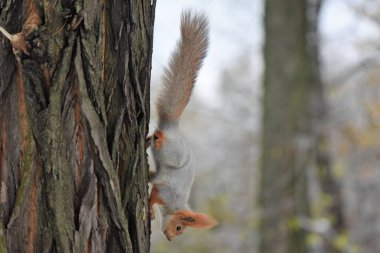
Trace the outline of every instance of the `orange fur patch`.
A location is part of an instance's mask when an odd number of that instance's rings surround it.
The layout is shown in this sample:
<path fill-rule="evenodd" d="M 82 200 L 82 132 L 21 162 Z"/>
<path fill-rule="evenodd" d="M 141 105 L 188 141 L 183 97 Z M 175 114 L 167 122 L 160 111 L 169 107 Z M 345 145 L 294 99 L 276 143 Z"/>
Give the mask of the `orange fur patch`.
<path fill-rule="evenodd" d="M 189 210 L 182 210 L 174 213 L 174 216 L 179 217 L 181 221 L 182 219 L 184 225 L 189 226 L 195 228 L 208 229 L 213 227 L 217 225 L 218 224 L 216 220 L 206 214 L 194 212 Z"/>
<path fill-rule="evenodd" d="M 203 229 L 208 229 L 214 227 L 217 223 L 214 219 L 209 216 L 205 214 L 193 212 L 189 210 L 185 209 L 186 210 L 180 210 L 173 213 L 170 219 L 164 225 L 164 233 L 168 240 L 170 241 L 174 238 L 183 234 L 186 228 L 189 227 Z"/>
<path fill-rule="evenodd" d="M 151 220 L 155 218 L 154 210 L 153 208 L 154 204 L 163 205 L 165 205 L 165 203 L 159 195 L 159 191 L 156 185 L 154 185 L 151 192 L 149 199 L 149 208 Z"/>
<path fill-rule="evenodd" d="M 161 131 L 155 131 L 154 134 L 154 139 L 155 147 L 158 151 L 160 149 L 164 141 L 165 137 L 163 132 Z"/>

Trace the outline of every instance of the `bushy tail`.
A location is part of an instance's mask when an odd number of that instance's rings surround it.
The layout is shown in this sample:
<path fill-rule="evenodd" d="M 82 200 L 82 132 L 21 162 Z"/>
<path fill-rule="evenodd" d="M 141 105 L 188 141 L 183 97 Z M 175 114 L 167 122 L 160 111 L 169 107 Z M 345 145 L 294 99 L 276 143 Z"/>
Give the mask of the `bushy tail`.
<path fill-rule="evenodd" d="M 199 70 L 206 55 L 208 44 L 208 21 L 205 15 L 188 11 L 182 12 L 181 23 L 181 37 L 177 44 L 175 49 L 172 53 L 169 65 L 165 70 L 163 80 L 164 86 L 158 99 L 157 104 L 159 119 L 159 125 L 168 122 L 178 121 L 189 100 Z"/>

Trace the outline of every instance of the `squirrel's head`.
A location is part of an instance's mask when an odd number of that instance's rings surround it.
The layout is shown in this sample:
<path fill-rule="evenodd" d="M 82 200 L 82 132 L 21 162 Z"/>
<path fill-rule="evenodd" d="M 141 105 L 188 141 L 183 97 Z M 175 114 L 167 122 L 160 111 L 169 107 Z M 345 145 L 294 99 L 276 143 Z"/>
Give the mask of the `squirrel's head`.
<path fill-rule="evenodd" d="M 177 236 L 182 235 L 187 227 L 197 228 L 202 229 L 208 229 L 213 227 L 217 225 L 216 220 L 209 216 L 205 214 L 193 212 L 189 210 L 181 210 L 165 216 L 163 217 L 162 230 L 169 242 Z"/>

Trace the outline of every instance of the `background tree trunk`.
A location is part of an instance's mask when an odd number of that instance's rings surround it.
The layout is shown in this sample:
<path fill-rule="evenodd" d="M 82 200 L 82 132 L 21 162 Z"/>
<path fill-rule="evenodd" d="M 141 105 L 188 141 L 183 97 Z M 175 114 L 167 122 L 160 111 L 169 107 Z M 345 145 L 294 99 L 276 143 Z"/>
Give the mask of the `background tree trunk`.
<path fill-rule="evenodd" d="M 0 25 L 13 34 L 21 31 L 30 44 L 29 56 L 21 53 L 12 54 L 12 45 L 2 35 L 0 39 L 0 188 L 0 252 L 149 252 L 150 223 L 147 200 L 148 190 L 148 171 L 145 148 L 145 138 L 148 130 L 149 112 L 149 93 L 155 1 L 146 0 L 138 1 L 40 0 L 1 0 L 0 5 Z"/>
<path fill-rule="evenodd" d="M 322 243 L 323 252 L 341 252 L 333 243 L 335 237 L 330 237 L 330 230 L 334 230 L 336 237 L 344 227 L 339 188 L 331 172 L 330 159 L 326 150 L 325 127 L 325 102 L 319 74 L 317 24 L 320 1 L 296 0 L 283 1 L 267 0 L 265 3 L 265 28 L 266 36 L 264 53 L 265 63 L 264 86 L 264 108 L 261 171 L 261 198 L 262 212 L 260 253 L 279 253 L 277 252 L 302 253 L 310 252 L 313 246 L 307 238 L 314 233 L 314 218 L 325 218 L 331 216 L 330 225 L 331 229 L 315 235 L 329 241 Z M 332 201 L 322 214 L 314 214 L 311 209 L 313 190 L 309 185 L 313 175 L 319 175 L 314 177 L 322 192 L 328 194 Z"/>

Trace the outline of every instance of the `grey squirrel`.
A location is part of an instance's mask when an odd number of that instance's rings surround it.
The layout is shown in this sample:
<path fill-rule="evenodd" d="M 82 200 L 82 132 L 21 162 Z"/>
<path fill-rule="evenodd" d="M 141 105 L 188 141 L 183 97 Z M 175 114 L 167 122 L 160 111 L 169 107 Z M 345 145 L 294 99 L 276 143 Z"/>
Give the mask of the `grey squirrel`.
<path fill-rule="evenodd" d="M 214 219 L 205 214 L 194 212 L 190 210 L 187 204 L 194 176 L 193 159 L 191 150 L 187 141 L 178 127 L 179 119 L 189 100 L 199 70 L 206 55 L 208 44 L 208 19 L 202 14 L 184 11 L 181 18 L 181 37 L 172 53 L 169 65 L 165 70 L 163 80 L 164 86 L 157 102 L 158 118 L 158 126 L 153 135 L 147 138 L 147 142 L 151 147 L 156 168 L 156 172 L 150 172 L 152 190 L 149 199 L 149 204 L 151 220 L 155 217 L 153 206 L 155 204 L 159 205 L 162 217 L 162 230 L 169 241 L 184 233 L 185 227 L 202 228 L 213 228 L 217 223 Z"/>

